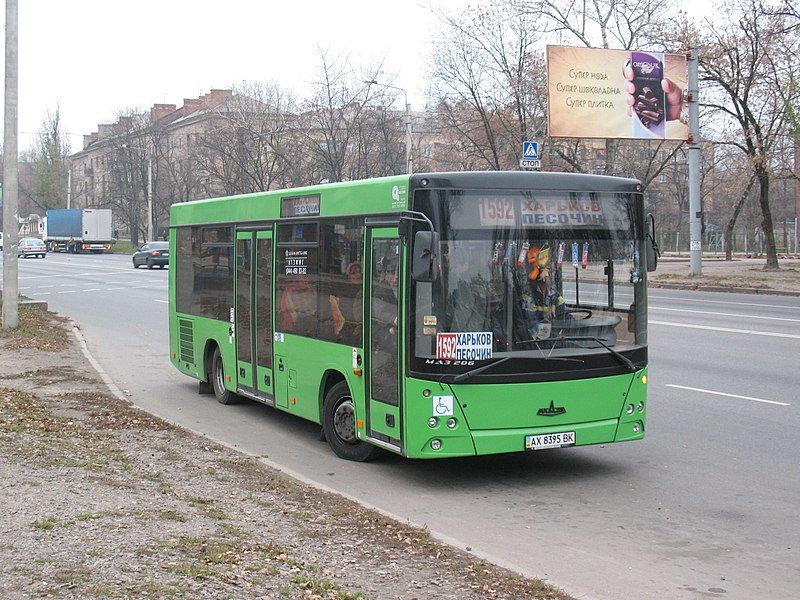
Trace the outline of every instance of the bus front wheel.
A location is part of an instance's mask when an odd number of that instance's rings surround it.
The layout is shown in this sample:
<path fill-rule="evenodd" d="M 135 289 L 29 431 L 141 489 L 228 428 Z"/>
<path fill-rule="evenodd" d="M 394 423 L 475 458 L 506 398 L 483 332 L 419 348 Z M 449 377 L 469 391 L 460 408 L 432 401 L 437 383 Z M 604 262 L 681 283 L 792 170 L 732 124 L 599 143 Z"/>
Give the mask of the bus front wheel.
<path fill-rule="evenodd" d="M 225 405 L 233 404 L 238 400 L 238 396 L 233 392 L 226 389 L 224 383 L 224 370 L 222 356 L 218 347 L 215 347 L 211 363 L 211 371 L 209 375 L 213 388 L 215 396 L 218 402 Z"/>
<path fill-rule="evenodd" d="M 346 382 L 342 381 L 331 387 L 324 400 L 323 429 L 327 440 L 332 450 L 338 457 L 348 460 L 363 462 L 371 460 L 380 453 L 380 449 L 368 443 L 358 440 L 356 433 L 356 425 L 355 408 L 350 391 Z"/>

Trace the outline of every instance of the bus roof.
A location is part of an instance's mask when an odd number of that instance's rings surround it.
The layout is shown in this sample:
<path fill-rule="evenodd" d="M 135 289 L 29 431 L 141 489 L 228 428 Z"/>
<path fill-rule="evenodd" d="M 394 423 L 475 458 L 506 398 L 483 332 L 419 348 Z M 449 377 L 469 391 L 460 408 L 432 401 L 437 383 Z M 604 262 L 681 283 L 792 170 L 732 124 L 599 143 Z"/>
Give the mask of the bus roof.
<path fill-rule="evenodd" d="M 427 187 L 438 188 L 491 189 L 521 189 L 633 193 L 641 191 L 641 183 L 635 179 L 580 173 L 506 171 L 486 171 L 482 172 L 449 172 L 411 175 L 410 184 L 412 190 L 422 186 L 422 181 L 428 179 Z"/>
<path fill-rule="evenodd" d="M 319 217 L 364 214 L 395 213 L 409 208 L 409 190 L 424 188 L 491 189 L 519 189 L 610 192 L 615 193 L 634 193 L 642 190 L 638 180 L 616 177 L 571 173 L 502 171 L 421 173 L 283 189 L 173 204 L 170 209 L 170 226 L 212 223 L 252 222 L 279 219 L 281 215 L 281 199 L 319 196 Z"/>

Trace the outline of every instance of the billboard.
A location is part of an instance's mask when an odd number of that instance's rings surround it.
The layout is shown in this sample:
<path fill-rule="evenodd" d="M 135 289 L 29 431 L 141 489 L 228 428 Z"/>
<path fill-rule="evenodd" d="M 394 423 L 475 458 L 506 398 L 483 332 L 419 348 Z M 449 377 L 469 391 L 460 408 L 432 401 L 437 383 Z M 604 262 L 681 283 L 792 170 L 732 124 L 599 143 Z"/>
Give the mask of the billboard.
<path fill-rule="evenodd" d="M 684 95 L 687 84 L 687 57 L 682 54 L 600 49 L 580 47 L 547 46 L 548 93 L 548 128 L 550 137 L 652 139 L 686 140 L 688 136 Z"/>

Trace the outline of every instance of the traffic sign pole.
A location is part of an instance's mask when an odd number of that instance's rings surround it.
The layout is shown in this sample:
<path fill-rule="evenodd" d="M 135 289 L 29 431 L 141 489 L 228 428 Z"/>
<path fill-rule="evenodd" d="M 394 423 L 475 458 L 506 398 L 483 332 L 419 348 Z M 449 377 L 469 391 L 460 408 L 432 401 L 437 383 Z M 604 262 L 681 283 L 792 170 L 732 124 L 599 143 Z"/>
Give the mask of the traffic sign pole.
<path fill-rule="evenodd" d="M 520 168 L 535 168 L 537 169 L 541 167 L 539 152 L 539 146 L 538 142 L 532 141 L 523 141 L 522 148 L 522 153 L 520 163 Z"/>

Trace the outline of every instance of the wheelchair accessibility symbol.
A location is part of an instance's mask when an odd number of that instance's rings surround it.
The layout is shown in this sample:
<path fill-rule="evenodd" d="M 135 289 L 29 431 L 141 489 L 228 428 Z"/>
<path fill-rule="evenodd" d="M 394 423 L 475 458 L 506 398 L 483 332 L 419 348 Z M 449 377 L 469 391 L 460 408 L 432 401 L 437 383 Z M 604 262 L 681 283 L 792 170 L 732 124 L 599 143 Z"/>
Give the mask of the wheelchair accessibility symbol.
<path fill-rule="evenodd" d="M 453 396 L 433 396 L 433 416 L 454 416 L 453 407 Z"/>

